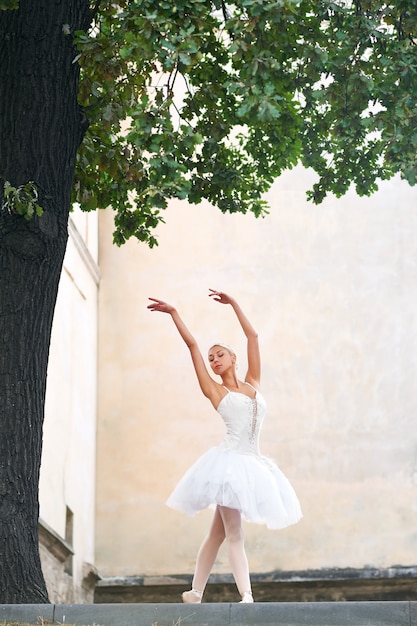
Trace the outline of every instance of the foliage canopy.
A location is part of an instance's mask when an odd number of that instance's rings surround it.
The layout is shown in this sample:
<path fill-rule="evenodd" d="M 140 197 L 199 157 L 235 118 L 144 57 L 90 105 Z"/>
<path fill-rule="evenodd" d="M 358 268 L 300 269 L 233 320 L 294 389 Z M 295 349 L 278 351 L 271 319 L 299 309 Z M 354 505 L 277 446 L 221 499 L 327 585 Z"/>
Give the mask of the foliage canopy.
<path fill-rule="evenodd" d="M 319 178 L 308 196 L 319 204 L 329 192 L 339 197 L 353 184 L 358 194 L 368 195 L 377 189 L 377 179 L 386 179 L 398 173 L 411 184 L 416 184 L 417 122 L 417 15 L 415 0 L 384 1 L 378 0 L 237 0 L 232 4 L 219 0 L 123 0 L 98 2 L 91 32 L 75 32 L 78 52 L 74 61 L 81 64 L 79 99 L 91 124 L 79 151 L 73 198 L 86 210 L 112 206 L 116 212 L 115 242 L 119 245 L 132 235 L 152 246 L 157 242 L 151 232 L 161 219 L 169 197 L 184 198 L 195 204 L 205 198 L 225 212 L 252 211 L 257 217 L 268 211 L 262 196 L 282 171 L 299 163 L 314 169 Z"/>

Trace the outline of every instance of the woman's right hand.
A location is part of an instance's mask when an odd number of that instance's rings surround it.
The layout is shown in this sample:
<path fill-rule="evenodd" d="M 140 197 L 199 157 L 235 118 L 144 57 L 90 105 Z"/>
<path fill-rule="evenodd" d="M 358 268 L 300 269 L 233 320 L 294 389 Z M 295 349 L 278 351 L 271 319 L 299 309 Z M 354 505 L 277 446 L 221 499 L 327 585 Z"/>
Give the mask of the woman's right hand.
<path fill-rule="evenodd" d="M 151 302 L 147 307 L 150 311 L 157 311 L 167 313 L 171 313 L 176 309 L 173 306 L 161 300 L 148 297 Z"/>

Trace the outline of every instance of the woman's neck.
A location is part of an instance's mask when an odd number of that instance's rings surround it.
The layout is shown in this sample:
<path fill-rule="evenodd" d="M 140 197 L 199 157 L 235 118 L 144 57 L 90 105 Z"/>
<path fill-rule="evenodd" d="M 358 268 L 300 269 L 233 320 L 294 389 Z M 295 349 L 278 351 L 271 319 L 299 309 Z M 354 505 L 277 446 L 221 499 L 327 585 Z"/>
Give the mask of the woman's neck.
<path fill-rule="evenodd" d="M 227 375 L 222 378 L 222 381 L 223 385 L 229 389 L 235 390 L 239 389 L 241 384 L 234 372 L 233 374 Z"/>

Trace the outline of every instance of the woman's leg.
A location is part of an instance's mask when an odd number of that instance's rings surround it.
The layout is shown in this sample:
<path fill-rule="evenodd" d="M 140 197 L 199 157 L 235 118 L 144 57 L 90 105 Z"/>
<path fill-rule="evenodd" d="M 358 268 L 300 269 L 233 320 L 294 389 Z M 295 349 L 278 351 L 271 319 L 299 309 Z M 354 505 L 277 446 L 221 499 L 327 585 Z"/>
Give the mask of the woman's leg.
<path fill-rule="evenodd" d="M 198 602 L 203 593 L 212 568 L 214 564 L 218 551 L 225 538 L 225 531 L 222 518 L 218 506 L 215 511 L 211 526 L 208 535 L 204 540 L 200 548 L 197 556 L 195 573 L 193 578 L 192 591 L 184 592 L 183 597 L 183 602 Z"/>
<path fill-rule="evenodd" d="M 229 559 L 232 571 L 238 590 L 244 601 L 251 601 L 251 586 L 249 572 L 249 567 L 244 545 L 244 538 L 240 511 L 226 507 L 217 507 L 219 508 L 225 531 L 228 548 Z M 249 594 L 249 599 L 244 594 Z"/>

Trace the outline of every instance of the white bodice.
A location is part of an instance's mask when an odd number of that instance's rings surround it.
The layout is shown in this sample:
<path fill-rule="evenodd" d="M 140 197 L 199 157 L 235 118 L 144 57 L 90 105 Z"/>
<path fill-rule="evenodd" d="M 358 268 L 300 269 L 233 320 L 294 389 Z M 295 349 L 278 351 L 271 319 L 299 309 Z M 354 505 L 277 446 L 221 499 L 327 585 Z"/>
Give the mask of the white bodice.
<path fill-rule="evenodd" d="M 243 393 L 237 392 L 229 391 L 218 404 L 217 411 L 221 416 L 226 426 L 227 432 L 219 447 L 233 449 L 244 454 L 252 454 L 259 455 L 259 434 L 266 412 L 266 404 L 262 395 L 257 391 L 253 399 Z"/>

